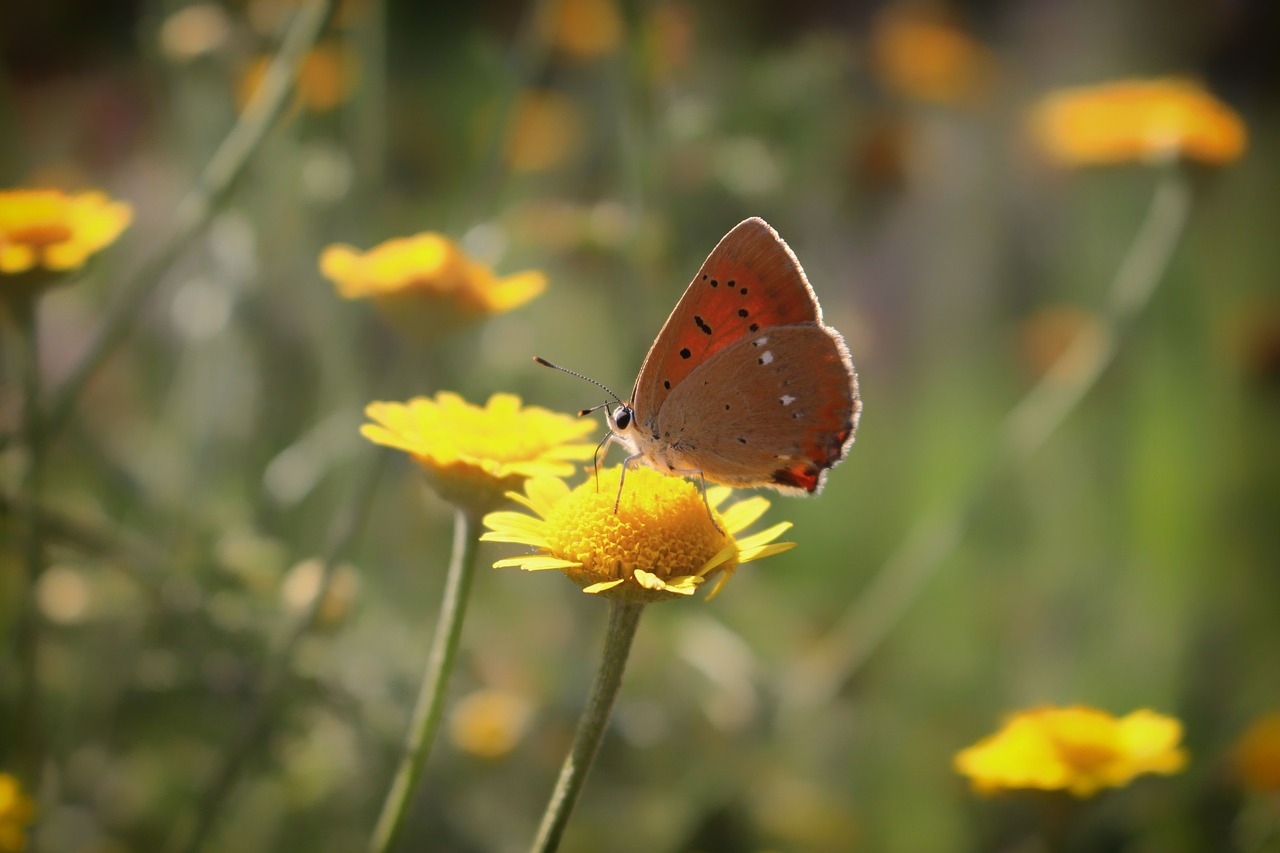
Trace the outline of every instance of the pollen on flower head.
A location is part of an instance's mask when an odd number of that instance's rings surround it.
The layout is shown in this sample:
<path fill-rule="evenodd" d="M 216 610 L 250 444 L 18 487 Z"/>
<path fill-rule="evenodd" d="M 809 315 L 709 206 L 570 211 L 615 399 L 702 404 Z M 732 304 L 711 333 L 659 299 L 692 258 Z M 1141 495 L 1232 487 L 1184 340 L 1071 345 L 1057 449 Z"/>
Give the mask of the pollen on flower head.
<path fill-rule="evenodd" d="M 519 396 L 495 393 L 483 407 L 470 404 L 454 393 L 440 392 L 433 398 L 416 398 L 405 403 L 375 402 L 366 407 L 366 415 L 375 423 L 365 424 L 360 431 L 369 441 L 408 452 L 427 474 L 435 488 L 451 503 L 478 512 L 500 504 L 506 491 L 517 488 L 530 476 L 566 476 L 574 471 L 573 461 L 590 459 L 594 445 L 577 441 L 594 427 L 591 422 L 537 407 L 522 407 Z"/>
<path fill-rule="evenodd" d="M 1182 725 L 1175 719 L 1142 709 L 1120 718 L 1086 706 L 1073 706 L 1062 708 L 1048 707 L 1012 714 L 999 732 L 958 753 L 954 761 L 957 772 L 969 777 L 975 789 L 984 793 L 1013 789 L 1067 790 L 1078 797 L 1088 797 L 1105 787 L 1123 787 L 1139 775 L 1150 773 L 1169 775 L 1178 772 L 1186 765 L 1186 753 L 1180 746 Z"/>
<path fill-rule="evenodd" d="M 784 522 L 752 536 L 736 539 L 736 535 L 761 516 L 769 504 L 764 498 L 751 498 L 720 511 L 719 507 L 729 495 L 729 489 L 709 489 L 706 502 L 695 484 L 644 468 L 629 470 L 619 498 L 620 466 L 605 471 L 574 489 L 557 480 L 531 479 L 523 495 L 511 495 L 538 516 L 515 512 L 498 512 L 487 515 L 485 540 L 535 545 L 539 553 L 497 561 L 495 567 L 519 567 L 528 570 L 559 569 L 587 592 L 627 601 L 650 602 L 692 595 L 706 579 L 719 574 L 718 588 L 740 564 L 791 549 L 795 544 L 774 542 L 790 525 Z"/>
<path fill-rule="evenodd" d="M 109 199 L 104 193 L 93 191 L 70 195 L 52 189 L 19 189 L 0 191 L 0 276 L 28 273 L 60 274 L 82 267 L 90 256 L 113 243 L 132 220 L 132 208 L 126 203 Z"/>

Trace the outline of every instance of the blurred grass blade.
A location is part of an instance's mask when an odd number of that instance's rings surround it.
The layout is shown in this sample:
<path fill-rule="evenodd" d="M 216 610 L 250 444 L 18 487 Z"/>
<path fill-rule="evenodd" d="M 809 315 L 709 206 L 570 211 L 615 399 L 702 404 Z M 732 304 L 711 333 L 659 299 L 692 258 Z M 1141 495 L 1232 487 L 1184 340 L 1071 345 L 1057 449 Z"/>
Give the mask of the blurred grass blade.
<path fill-rule="evenodd" d="M 1034 387 L 1017 403 L 1003 421 L 983 472 L 943 510 L 919 520 L 862 593 L 807 655 L 791 669 L 782 694 L 794 708 L 818 707 L 834 698 L 884 641 L 964 537 L 972 514 L 997 478 L 1038 450 L 1080 403 L 1115 358 L 1124 331 L 1149 302 L 1165 272 L 1184 231 L 1191 208 L 1191 192 L 1184 175 L 1173 165 L 1161 172 L 1147 213 L 1111 284 L 1100 328 L 1084 328 Z"/>
<path fill-rule="evenodd" d="M 132 277 L 107 314 L 96 337 L 55 394 L 46 421 L 46 429 L 51 436 L 65 424 L 87 382 L 118 345 L 125 341 L 142 307 L 193 239 L 203 230 L 285 108 L 294 89 L 299 68 L 331 16 L 337 0 L 310 0 L 296 12 L 256 93 L 170 218 L 171 229 Z"/>

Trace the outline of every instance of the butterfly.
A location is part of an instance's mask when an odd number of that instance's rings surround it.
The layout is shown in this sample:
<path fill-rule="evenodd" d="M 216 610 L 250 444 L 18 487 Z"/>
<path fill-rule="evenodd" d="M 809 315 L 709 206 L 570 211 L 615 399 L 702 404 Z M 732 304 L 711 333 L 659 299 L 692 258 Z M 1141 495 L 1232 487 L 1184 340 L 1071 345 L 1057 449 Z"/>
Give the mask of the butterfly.
<path fill-rule="evenodd" d="M 704 495 L 706 481 L 737 487 L 769 487 L 791 493 L 817 493 L 822 489 L 827 471 L 843 459 L 854 439 L 861 409 L 857 377 L 841 333 L 823 323 L 820 305 L 793 251 L 762 218 L 749 218 L 730 230 L 712 251 L 670 315 L 645 358 L 629 400 L 612 409 L 605 405 L 610 432 L 602 446 L 605 453 L 613 442 L 628 450 L 622 473 L 637 463 L 671 474 L 700 477 Z"/>

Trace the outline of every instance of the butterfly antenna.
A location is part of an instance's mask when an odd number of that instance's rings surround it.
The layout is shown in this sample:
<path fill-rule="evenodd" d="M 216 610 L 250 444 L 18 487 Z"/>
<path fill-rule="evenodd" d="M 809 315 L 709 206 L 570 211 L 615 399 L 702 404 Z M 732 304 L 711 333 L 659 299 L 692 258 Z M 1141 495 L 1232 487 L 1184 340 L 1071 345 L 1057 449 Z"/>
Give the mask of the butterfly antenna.
<path fill-rule="evenodd" d="M 569 374 L 597 386 L 609 394 L 618 405 L 624 404 L 617 394 L 600 382 L 577 372 L 550 362 L 535 355 L 532 359 L 539 364 Z M 593 412 L 607 405 L 607 403 L 589 409 L 585 409 L 579 412 L 579 417 Z"/>

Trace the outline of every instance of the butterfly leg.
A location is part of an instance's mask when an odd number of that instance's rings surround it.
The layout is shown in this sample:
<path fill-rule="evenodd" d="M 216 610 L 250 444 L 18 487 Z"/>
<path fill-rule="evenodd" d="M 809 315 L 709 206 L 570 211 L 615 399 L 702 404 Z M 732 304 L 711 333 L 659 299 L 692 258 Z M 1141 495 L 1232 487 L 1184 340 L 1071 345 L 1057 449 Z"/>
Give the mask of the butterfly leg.
<path fill-rule="evenodd" d="M 606 456 L 611 445 L 618 443 L 617 437 L 611 430 L 606 436 L 597 446 L 593 458 L 593 470 L 595 477 L 597 493 L 598 491 L 598 478 L 601 456 Z"/>
<path fill-rule="evenodd" d="M 705 475 L 701 469 L 670 469 L 671 474 L 682 476 L 697 476 L 699 487 L 710 521 L 717 532 L 724 536 L 725 532 L 717 523 L 709 503 Z M 620 507 L 620 501 L 627 471 L 635 461 L 641 458 L 643 454 L 638 453 L 627 457 L 623 460 L 617 496 L 615 500 L 615 515 Z"/>
<path fill-rule="evenodd" d="M 700 469 L 671 469 L 671 473 L 683 476 L 696 476 L 698 479 L 699 489 L 704 501 L 704 505 L 707 510 L 708 516 L 717 532 L 724 535 L 724 531 L 717 523 L 711 509 L 707 495 L 707 487 L 704 472 Z"/>
<path fill-rule="evenodd" d="M 641 458 L 642 454 L 637 453 L 627 457 L 622 461 L 619 486 L 615 502 L 614 514 L 616 515 L 619 509 L 621 496 L 626 474 L 628 469 L 634 461 Z M 614 437 L 611 434 L 610 438 Z"/>

